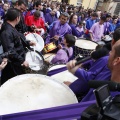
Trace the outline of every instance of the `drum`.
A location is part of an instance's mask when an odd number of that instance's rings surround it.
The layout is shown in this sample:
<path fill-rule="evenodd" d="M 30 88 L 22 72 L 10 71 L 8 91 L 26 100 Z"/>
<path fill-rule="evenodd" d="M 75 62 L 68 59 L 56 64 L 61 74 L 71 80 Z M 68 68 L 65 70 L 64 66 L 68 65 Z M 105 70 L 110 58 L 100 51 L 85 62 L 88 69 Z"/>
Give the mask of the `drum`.
<path fill-rule="evenodd" d="M 65 81 L 73 82 L 78 79 L 78 78 L 74 76 L 74 75 L 67 70 L 60 71 L 60 68 L 66 67 L 66 65 L 56 65 L 52 66 L 48 69 L 47 74 L 48 74 L 53 71 L 56 72 L 56 74 L 54 73 L 55 74 L 51 75 L 51 77 L 56 79 L 58 81 L 62 83 Z"/>
<path fill-rule="evenodd" d="M 45 62 L 50 63 L 53 58 L 53 56 L 54 58 L 56 54 L 52 53 L 47 53 L 49 54 L 46 54 L 42 57 L 44 57 L 44 61 L 47 61 Z"/>
<path fill-rule="evenodd" d="M 106 42 L 110 42 L 112 39 L 112 37 L 108 35 L 105 35 L 104 40 Z"/>
<path fill-rule="evenodd" d="M 29 69 L 26 69 L 26 73 L 31 73 L 32 71 L 32 74 L 34 70 L 36 72 L 42 69 L 44 64 L 44 61 L 42 55 L 37 53 L 38 52 L 30 51 L 26 53 L 26 55 L 25 59 L 29 64 Z"/>
<path fill-rule="evenodd" d="M 71 104 L 78 103 L 77 99 L 74 94 L 70 89 L 70 88 L 63 84 L 58 82 L 55 80 L 49 77 L 43 75 L 35 74 L 26 74 L 18 76 L 12 78 L 5 83 L 0 87 L 0 115 L 10 114 L 15 113 L 28 111 L 41 109 L 53 107 L 66 105 Z"/>
<path fill-rule="evenodd" d="M 79 40 L 76 40 L 74 52 L 74 57 L 77 57 L 78 55 L 79 54 L 84 57 L 90 56 L 91 52 L 95 50 L 95 49 L 98 44 L 92 41 L 81 39 L 77 39 Z"/>
<path fill-rule="evenodd" d="M 48 44 L 44 47 L 43 52 L 46 53 L 50 52 L 58 47 L 52 42 Z"/>
<path fill-rule="evenodd" d="M 104 41 L 101 41 L 97 42 L 98 44 L 103 46 L 104 44 L 105 46 L 105 42 Z"/>
<path fill-rule="evenodd" d="M 39 52 L 42 51 L 43 47 L 44 49 L 44 40 L 43 39 L 39 34 L 35 33 L 30 33 L 26 35 L 26 40 L 32 41 L 36 42 L 35 50 Z M 30 47 L 33 48 L 33 46 Z"/>

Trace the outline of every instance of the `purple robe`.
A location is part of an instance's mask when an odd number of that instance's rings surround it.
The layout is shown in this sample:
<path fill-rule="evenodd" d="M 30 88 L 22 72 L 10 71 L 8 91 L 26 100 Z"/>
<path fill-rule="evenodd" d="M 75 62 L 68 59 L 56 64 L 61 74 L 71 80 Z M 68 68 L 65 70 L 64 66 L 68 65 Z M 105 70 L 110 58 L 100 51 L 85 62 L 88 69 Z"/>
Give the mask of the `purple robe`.
<path fill-rule="evenodd" d="M 75 72 L 75 76 L 79 78 L 80 79 L 78 79 L 70 85 L 70 87 L 75 94 L 79 94 L 79 93 L 90 91 L 87 94 L 82 100 L 82 102 L 93 100 L 95 100 L 94 94 L 93 93 L 93 89 L 91 89 L 89 90 L 89 89 L 88 82 L 90 80 L 110 80 L 111 76 L 111 73 L 107 66 L 108 60 L 108 56 L 104 56 L 106 57 L 103 57 L 96 61 L 88 71 L 82 70 L 84 69 L 79 69 Z"/>
<path fill-rule="evenodd" d="M 73 104 L 61 106 L 51 108 L 36 110 L 24 112 L 11 114 L 5 115 L 0 115 L 1 120 L 71 120 L 75 119 L 80 120 L 82 112 L 88 107 L 92 104 L 96 103 L 96 101 L 88 101 L 90 102 L 85 102 L 81 103 Z"/>
<path fill-rule="evenodd" d="M 73 53 L 73 48 L 71 47 L 69 48 L 65 48 L 68 50 L 69 56 L 67 54 L 63 49 L 58 50 L 57 54 L 56 55 L 51 61 L 52 64 L 63 64 L 67 63 L 70 57 L 72 57 Z"/>
<path fill-rule="evenodd" d="M 104 34 L 106 35 L 110 33 L 111 32 L 112 32 L 110 28 L 110 22 L 105 22 L 104 25 Z"/>
<path fill-rule="evenodd" d="M 72 32 L 71 27 L 67 24 L 69 23 L 61 24 L 59 20 L 57 21 L 55 21 L 46 39 L 45 44 L 47 44 L 54 41 L 54 39 L 49 39 L 52 38 L 56 35 L 60 36 L 61 39 L 62 40 L 57 42 L 62 43 L 64 39 L 64 35 L 68 34 L 72 34 Z"/>
<path fill-rule="evenodd" d="M 45 16 L 45 22 L 49 24 L 47 25 L 50 25 L 55 21 L 57 20 L 57 16 L 55 16 L 57 15 L 53 16 L 49 13 L 48 12 Z"/>

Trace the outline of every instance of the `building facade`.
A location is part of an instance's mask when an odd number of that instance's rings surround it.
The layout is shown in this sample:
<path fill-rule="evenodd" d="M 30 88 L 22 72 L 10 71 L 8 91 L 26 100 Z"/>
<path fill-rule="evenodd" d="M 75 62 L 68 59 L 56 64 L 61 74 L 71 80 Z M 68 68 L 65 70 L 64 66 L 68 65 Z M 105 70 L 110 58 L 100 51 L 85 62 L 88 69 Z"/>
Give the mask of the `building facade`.
<path fill-rule="evenodd" d="M 103 11 L 101 12 L 106 11 L 112 14 L 113 15 L 120 15 L 120 0 L 99 0 L 97 7 L 97 9 L 101 10 Z"/>

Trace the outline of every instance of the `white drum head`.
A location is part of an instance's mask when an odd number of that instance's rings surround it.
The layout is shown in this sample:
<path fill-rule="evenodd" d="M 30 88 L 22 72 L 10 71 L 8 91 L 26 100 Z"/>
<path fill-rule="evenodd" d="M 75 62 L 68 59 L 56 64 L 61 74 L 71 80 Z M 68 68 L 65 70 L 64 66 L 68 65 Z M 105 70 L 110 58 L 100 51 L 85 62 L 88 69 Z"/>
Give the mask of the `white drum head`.
<path fill-rule="evenodd" d="M 105 39 L 104 39 L 107 43 L 107 41 L 111 41 L 112 39 L 113 38 L 108 35 L 105 35 Z"/>
<path fill-rule="evenodd" d="M 53 75 L 51 77 L 62 83 L 66 81 L 73 82 L 78 79 L 78 78 L 71 73 L 67 70 L 64 71 Z M 55 65 L 51 67 L 50 67 L 48 71 L 48 72 L 52 70 L 53 70 L 67 66 L 65 65 Z"/>
<path fill-rule="evenodd" d="M 26 35 L 26 40 L 32 41 L 36 42 L 35 50 L 39 52 L 42 51 L 43 47 L 44 49 L 44 41 L 42 37 L 36 33 L 30 33 Z M 32 45 L 31 48 L 33 48 Z"/>
<path fill-rule="evenodd" d="M 78 39 L 80 40 L 76 40 L 75 45 L 76 46 L 80 48 L 90 50 L 94 50 L 96 48 L 97 44 L 97 43 L 87 40 L 86 40 Z"/>
<path fill-rule="evenodd" d="M 41 70 L 42 67 L 44 63 L 43 64 L 43 59 L 42 58 L 38 53 L 31 51 L 26 53 L 26 58 L 25 59 L 29 64 L 30 69 L 36 71 L 37 71 Z"/>
<path fill-rule="evenodd" d="M 77 103 L 77 100 L 74 94 L 70 89 L 70 88 L 63 84 L 61 84 L 58 82 L 49 77 L 43 76 L 45 75 L 33 74 L 24 74 L 26 75 L 21 75 L 13 78 L 9 80 L 0 87 L 0 115 L 15 113 L 34 110 L 40 109 L 53 107 L 58 106 L 66 105 L 70 104 Z"/>
<path fill-rule="evenodd" d="M 56 54 L 50 53 L 44 55 L 44 59 L 45 61 L 50 63 L 53 58 L 53 56 L 54 58 Z"/>
<path fill-rule="evenodd" d="M 105 45 L 105 42 L 101 41 L 97 42 L 99 45 Z"/>

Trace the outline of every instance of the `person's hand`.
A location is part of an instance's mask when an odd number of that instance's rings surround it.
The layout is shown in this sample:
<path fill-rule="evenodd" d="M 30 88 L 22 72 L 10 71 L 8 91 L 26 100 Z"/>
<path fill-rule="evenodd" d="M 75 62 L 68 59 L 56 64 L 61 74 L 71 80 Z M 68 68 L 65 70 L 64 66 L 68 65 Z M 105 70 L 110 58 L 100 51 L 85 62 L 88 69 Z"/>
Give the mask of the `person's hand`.
<path fill-rule="evenodd" d="M 24 61 L 21 65 L 21 66 L 28 67 L 29 67 L 29 65 L 27 61 Z"/>
<path fill-rule="evenodd" d="M 49 27 L 48 23 L 45 23 L 45 26 L 48 27 Z"/>
<path fill-rule="evenodd" d="M 62 45 L 60 43 L 58 46 L 59 49 L 62 49 Z"/>
<path fill-rule="evenodd" d="M 36 29 L 36 27 L 37 26 L 33 25 L 31 27 L 32 30 Z"/>
<path fill-rule="evenodd" d="M 68 86 L 70 86 L 71 82 L 67 81 L 64 81 L 63 83 Z"/>
<path fill-rule="evenodd" d="M 76 65 L 74 64 L 78 61 L 74 60 L 72 60 L 66 64 L 67 66 L 68 71 L 72 73 L 73 74 L 75 74 L 76 70 L 80 67 L 82 67 L 82 64 L 74 66 Z"/>
<path fill-rule="evenodd" d="M 104 40 L 105 38 L 105 36 L 102 36 L 101 39 Z"/>
<path fill-rule="evenodd" d="M 41 30 L 39 28 L 35 28 L 34 30 L 35 32 L 39 32 Z"/>
<path fill-rule="evenodd" d="M 2 61 L 2 63 L 0 65 L 0 70 L 3 70 L 7 64 L 8 61 L 5 57 Z"/>
<path fill-rule="evenodd" d="M 59 40 L 59 37 L 61 36 L 56 35 L 53 37 L 55 40 Z"/>
<path fill-rule="evenodd" d="M 36 42 L 32 41 L 30 41 L 29 44 L 31 46 L 36 46 Z"/>

